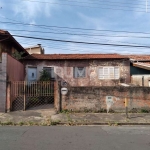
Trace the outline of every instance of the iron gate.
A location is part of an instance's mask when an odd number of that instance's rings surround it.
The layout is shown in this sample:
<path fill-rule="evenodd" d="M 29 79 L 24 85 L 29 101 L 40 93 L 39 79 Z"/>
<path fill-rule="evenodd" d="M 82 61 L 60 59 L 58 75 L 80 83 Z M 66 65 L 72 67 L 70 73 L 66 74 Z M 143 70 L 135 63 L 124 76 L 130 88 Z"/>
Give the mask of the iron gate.
<path fill-rule="evenodd" d="M 38 82 L 32 82 L 20 81 L 16 81 L 11 83 L 11 109 L 12 111 L 19 110 L 25 110 L 34 107 L 40 106 L 41 109 L 43 106 L 54 103 L 54 81 L 46 82 L 48 81 Z"/>

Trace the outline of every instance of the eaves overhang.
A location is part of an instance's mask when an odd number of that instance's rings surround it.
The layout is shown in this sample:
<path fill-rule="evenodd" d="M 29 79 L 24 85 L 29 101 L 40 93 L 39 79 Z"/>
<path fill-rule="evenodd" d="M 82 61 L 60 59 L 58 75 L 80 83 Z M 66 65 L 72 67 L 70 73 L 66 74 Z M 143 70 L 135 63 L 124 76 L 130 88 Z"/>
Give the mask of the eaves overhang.
<path fill-rule="evenodd" d="M 146 63 L 136 62 L 137 63 L 133 63 L 133 66 L 144 69 L 149 70 L 150 70 L 150 64 Z"/>

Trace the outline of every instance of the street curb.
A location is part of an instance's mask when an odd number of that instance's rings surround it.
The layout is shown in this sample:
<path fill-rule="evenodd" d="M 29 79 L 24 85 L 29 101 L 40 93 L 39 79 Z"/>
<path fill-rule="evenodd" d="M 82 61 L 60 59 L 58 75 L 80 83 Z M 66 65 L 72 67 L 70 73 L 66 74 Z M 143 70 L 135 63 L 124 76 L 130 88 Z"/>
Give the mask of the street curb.
<path fill-rule="evenodd" d="M 119 122 L 121 123 L 115 122 L 92 122 L 94 123 L 90 122 L 92 123 L 88 122 L 57 122 L 53 121 L 49 123 L 50 124 L 39 122 L 41 123 L 38 123 L 32 122 L 32 124 L 28 124 L 25 122 L 23 122 L 27 124 L 23 124 L 21 125 L 20 123 L 8 122 L 0 124 L 0 128 L 2 126 L 60 126 L 58 125 L 63 126 L 67 126 L 65 125 L 70 126 L 118 126 L 133 125 L 133 126 L 136 125 L 136 126 L 141 125 L 141 126 L 144 125 L 149 126 L 150 124 L 150 123 L 131 123 L 121 122 L 123 123 Z"/>
<path fill-rule="evenodd" d="M 109 122 L 105 123 L 82 123 L 68 122 L 60 122 L 56 124 L 59 125 L 73 125 L 71 126 L 78 125 L 107 125 L 112 126 L 125 125 L 150 125 L 150 123 L 117 123 L 113 122 L 107 123 Z"/>

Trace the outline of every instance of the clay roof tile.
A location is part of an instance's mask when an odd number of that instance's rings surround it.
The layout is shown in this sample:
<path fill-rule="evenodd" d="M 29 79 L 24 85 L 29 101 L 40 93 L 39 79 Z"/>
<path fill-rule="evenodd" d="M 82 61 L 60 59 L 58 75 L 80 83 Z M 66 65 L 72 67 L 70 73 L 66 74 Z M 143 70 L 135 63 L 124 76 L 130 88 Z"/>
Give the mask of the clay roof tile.
<path fill-rule="evenodd" d="M 66 59 L 64 60 L 69 59 L 120 59 L 127 58 L 129 57 L 117 54 L 33 54 L 31 55 L 30 55 L 24 58 L 25 59 L 30 59 L 35 60 L 33 59 L 48 60 L 61 60 Z"/>

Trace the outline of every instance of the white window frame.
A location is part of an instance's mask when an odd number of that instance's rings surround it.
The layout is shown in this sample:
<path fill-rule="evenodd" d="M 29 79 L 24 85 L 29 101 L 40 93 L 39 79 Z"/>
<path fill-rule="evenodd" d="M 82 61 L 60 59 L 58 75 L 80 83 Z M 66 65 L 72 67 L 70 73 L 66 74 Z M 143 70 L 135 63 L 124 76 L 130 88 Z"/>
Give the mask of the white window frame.
<path fill-rule="evenodd" d="M 120 77 L 120 68 L 118 67 L 114 67 L 114 79 L 119 79 Z M 115 72 L 119 71 L 118 72 L 118 73 Z"/>
<path fill-rule="evenodd" d="M 85 78 L 86 76 L 86 67 L 75 67 L 73 69 L 73 74 L 74 78 Z M 84 70 L 80 71 L 79 68 L 81 69 L 82 68 Z"/>
<path fill-rule="evenodd" d="M 100 68 L 99 66 L 98 78 L 103 80 L 108 79 L 113 79 L 118 80 L 120 77 L 120 68 L 118 66 L 114 67 L 110 66 L 105 66 L 103 67 L 102 65 Z"/>

